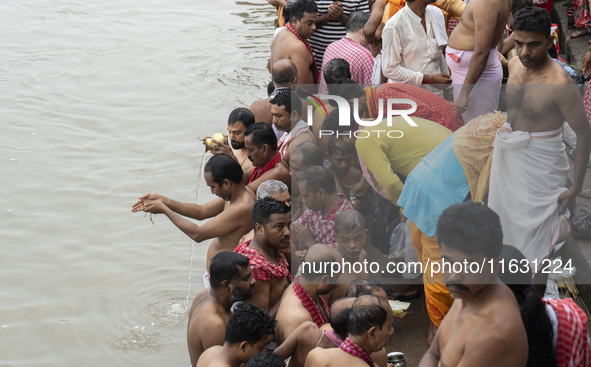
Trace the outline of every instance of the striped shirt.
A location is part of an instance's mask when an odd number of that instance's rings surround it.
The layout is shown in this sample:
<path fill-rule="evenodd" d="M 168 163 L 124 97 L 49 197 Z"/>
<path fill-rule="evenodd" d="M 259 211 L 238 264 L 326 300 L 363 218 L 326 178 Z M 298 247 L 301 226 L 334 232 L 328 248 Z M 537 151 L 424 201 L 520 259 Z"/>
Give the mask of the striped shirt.
<path fill-rule="evenodd" d="M 316 30 L 310 39 L 308 40 L 311 46 L 318 66 L 322 65 L 323 58 L 325 50 L 330 43 L 338 41 L 346 35 L 345 26 L 335 20 L 332 20 Z M 339 0 L 342 4 L 343 12 L 344 15 L 348 16 L 355 11 L 362 11 L 369 13 L 368 0 Z M 318 8 L 318 16 L 320 19 L 323 15 L 328 13 L 329 5 L 336 0 L 314 0 Z"/>

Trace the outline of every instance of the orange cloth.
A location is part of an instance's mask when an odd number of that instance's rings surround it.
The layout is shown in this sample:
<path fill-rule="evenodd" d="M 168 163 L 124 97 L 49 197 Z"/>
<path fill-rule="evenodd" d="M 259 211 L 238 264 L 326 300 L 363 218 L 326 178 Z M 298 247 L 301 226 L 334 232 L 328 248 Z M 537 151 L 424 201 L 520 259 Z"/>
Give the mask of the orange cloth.
<path fill-rule="evenodd" d="M 404 0 L 386 0 L 384 11 L 384 14 L 382 19 L 382 23 L 386 23 L 390 18 L 406 5 L 406 1 Z"/>
<path fill-rule="evenodd" d="M 280 28 L 284 26 L 284 15 L 283 17 L 284 12 L 284 8 L 283 6 L 279 6 L 277 7 L 276 7 L 278 14 L 278 27 Z"/>
<path fill-rule="evenodd" d="M 439 327 L 443 319 L 451 307 L 453 299 L 447 289 L 441 273 L 437 273 L 431 278 L 431 263 L 436 262 L 441 263 L 441 252 L 437 241 L 437 237 L 429 238 L 416 227 L 415 223 L 410 222 L 411 236 L 412 242 L 418 255 L 418 259 L 423 263 L 423 279 L 427 309 L 430 319 L 436 327 Z M 431 259 L 427 268 L 427 259 Z"/>
<path fill-rule="evenodd" d="M 498 111 L 473 118 L 467 124 L 456 131 L 453 136 L 453 149 L 465 173 L 470 189 L 471 196 L 473 202 L 482 203 L 488 192 L 492 159 L 493 143 L 495 139 L 497 130 L 506 122 L 506 117 Z"/>
<path fill-rule="evenodd" d="M 446 25 L 447 30 L 448 23 L 450 16 L 454 17 L 459 21 L 462 13 L 466 5 L 462 0 L 439 0 L 430 4 L 438 7 L 444 12 Z M 406 0 L 386 0 L 384 11 L 384 14 L 382 19 L 382 23 L 386 23 L 392 16 L 406 5 Z"/>

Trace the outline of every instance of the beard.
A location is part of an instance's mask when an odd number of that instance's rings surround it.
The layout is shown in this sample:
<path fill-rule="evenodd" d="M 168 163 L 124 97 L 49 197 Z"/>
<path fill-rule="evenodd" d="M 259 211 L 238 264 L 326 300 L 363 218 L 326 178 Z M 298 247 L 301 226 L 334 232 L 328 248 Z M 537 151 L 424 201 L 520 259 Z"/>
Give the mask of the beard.
<path fill-rule="evenodd" d="M 234 150 L 239 150 L 245 148 L 245 144 L 243 141 L 242 143 L 235 141 L 230 141 L 231 145 Z"/>
<path fill-rule="evenodd" d="M 254 293 L 253 290 L 254 290 L 254 286 L 246 290 L 242 290 L 238 288 L 237 287 L 231 295 L 230 295 L 228 299 L 230 304 L 232 304 L 236 302 L 247 301 L 251 299 Z"/>

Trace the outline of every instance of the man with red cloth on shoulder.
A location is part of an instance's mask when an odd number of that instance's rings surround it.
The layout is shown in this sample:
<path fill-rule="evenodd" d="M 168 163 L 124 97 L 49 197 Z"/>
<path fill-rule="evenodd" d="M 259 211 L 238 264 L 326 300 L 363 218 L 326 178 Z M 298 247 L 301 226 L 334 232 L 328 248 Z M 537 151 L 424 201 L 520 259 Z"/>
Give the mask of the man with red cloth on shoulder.
<path fill-rule="evenodd" d="M 245 146 L 248 158 L 252 163 L 254 167 L 248 177 L 247 187 L 256 192 L 260 184 L 268 180 L 275 179 L 284 182 L 289 188 L 291 184 L 291 178 L 290 173 L 283 162 L 282 157 L 277 150 L 277 140 L 274 132 L 271 126 L 263 122 L 258 122 L 248 127 L 245 132 Z"/>
<path fill-rule="evenodd" d="M 234 251 L 248 257 L 253 277 L 256 281 L 253 296 L 250 301 L 267 311 L 272 317 L 276 316 L 280 298 L 291 282 L 292 278 L 286 258 L 278 250 L 284 249 L 290 246 L 290 240 L 291 208 L 284 203 L 268 197 L 255 203 L 252 213 L 254 228 L 254 238 L 239 245 Z"/>

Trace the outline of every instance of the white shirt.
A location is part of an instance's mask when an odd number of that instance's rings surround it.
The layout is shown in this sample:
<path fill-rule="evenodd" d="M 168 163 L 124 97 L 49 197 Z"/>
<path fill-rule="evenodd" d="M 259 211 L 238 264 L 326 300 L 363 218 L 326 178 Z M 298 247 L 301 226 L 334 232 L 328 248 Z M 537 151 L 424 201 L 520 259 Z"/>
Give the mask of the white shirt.
<path fill-rule="evenodd" d="M 423 80 L 423 74 L 431 74 L 448 73 L 447 65 L 441 48 L 447 41 L 447 34 L 441 34 L 441 29 L 445 29 L 445 19 L 443 13 L 439 8 L 428 5 L 425 14 L 426 32 L 421 23 L 421 18 L 410 9 L 408 4 L 387 21 L 382 34 L 383 43 L 382 56 L 382 70 L 389 83 L 402 83 L 420 85 Z"/>

